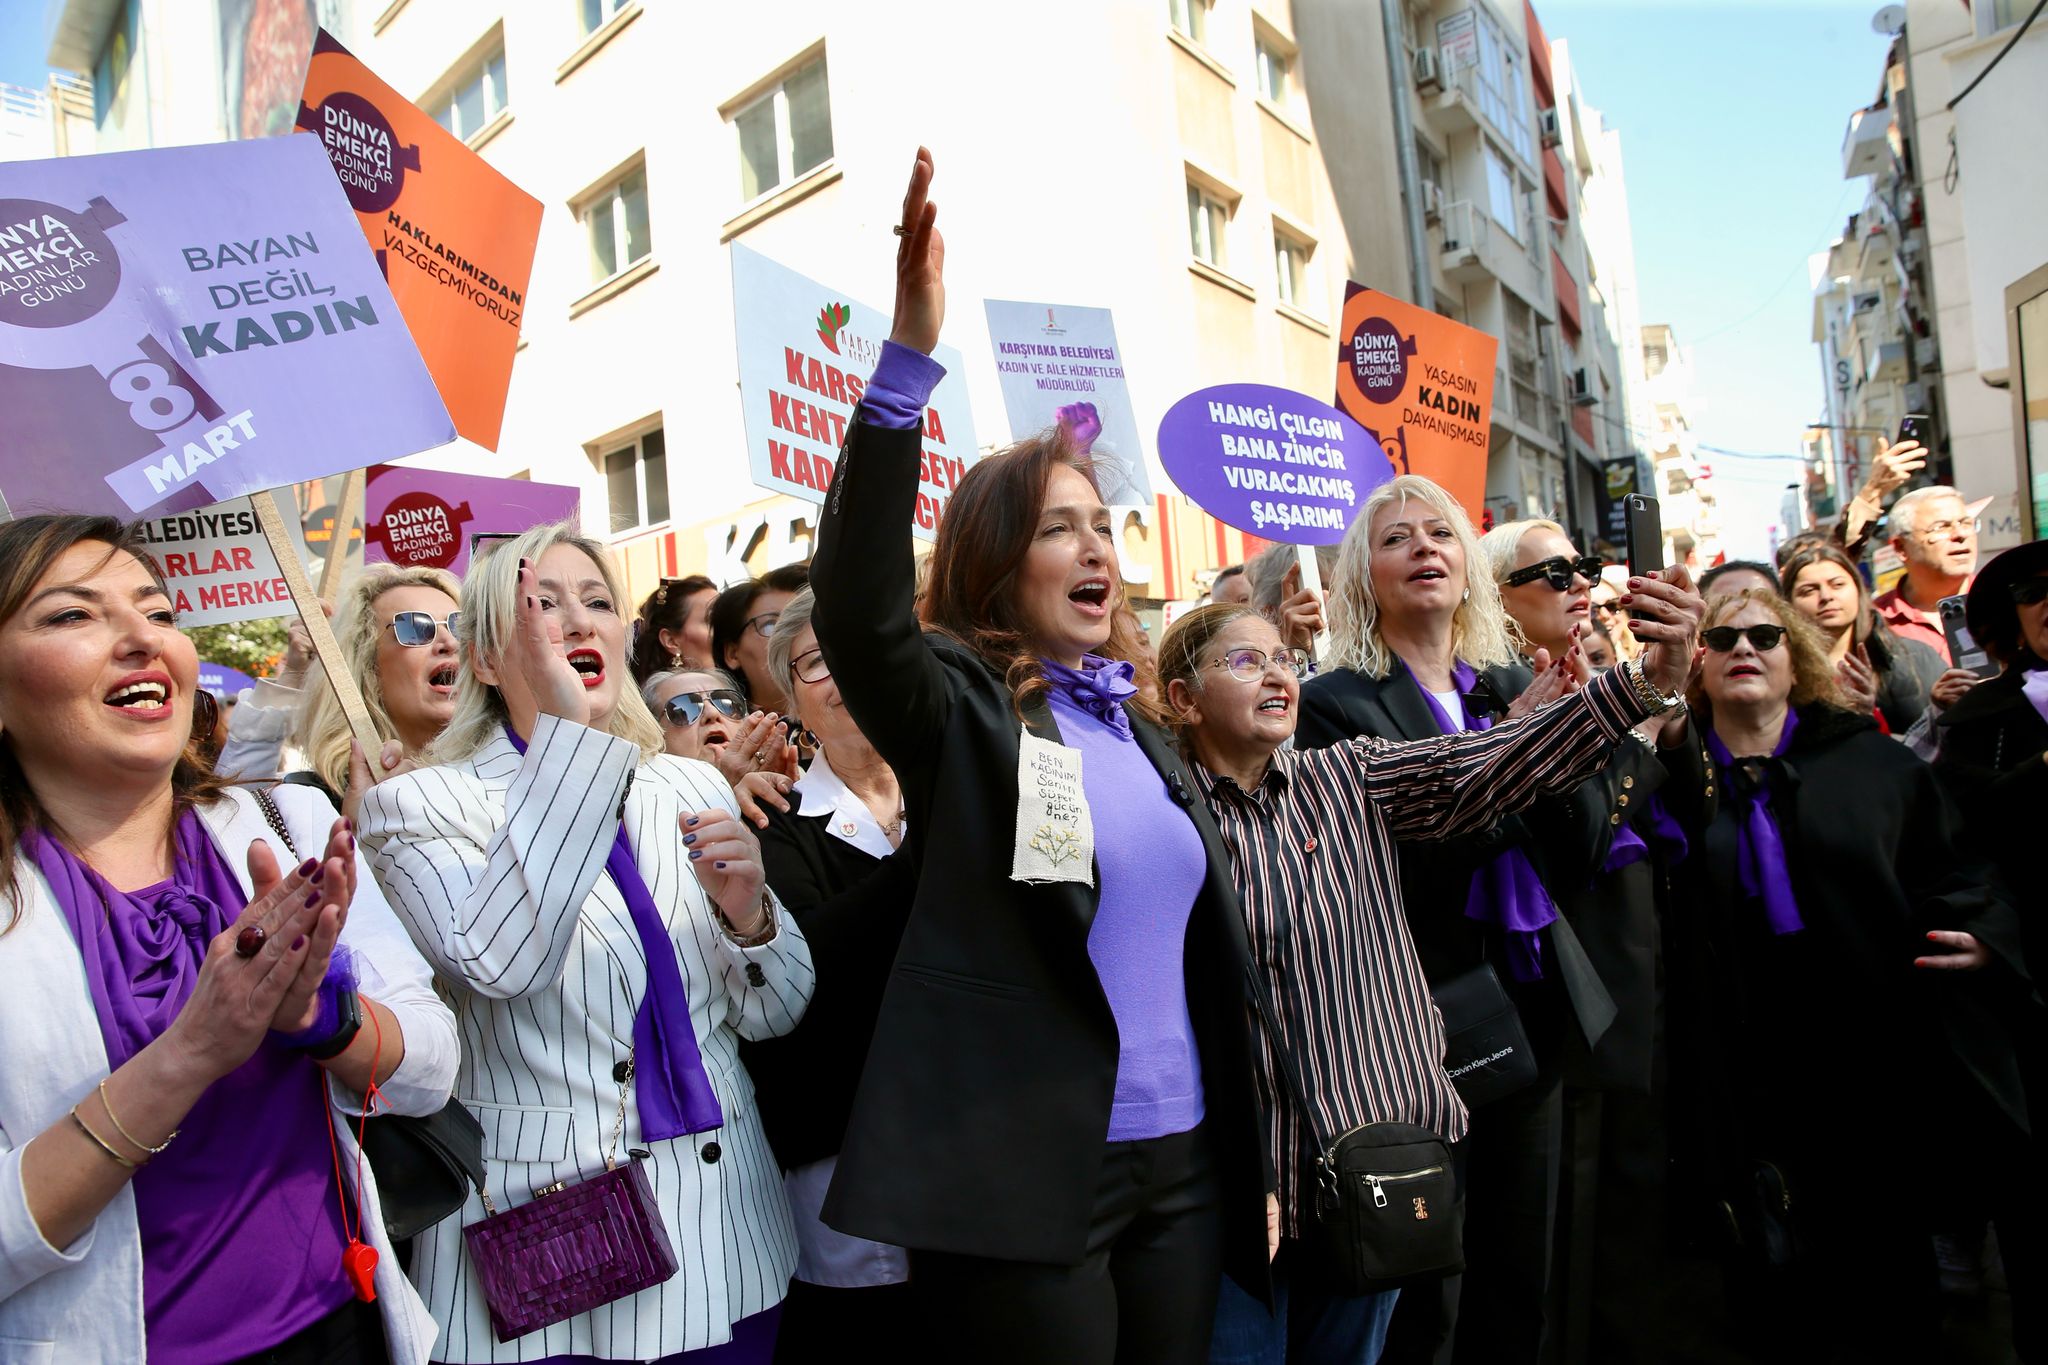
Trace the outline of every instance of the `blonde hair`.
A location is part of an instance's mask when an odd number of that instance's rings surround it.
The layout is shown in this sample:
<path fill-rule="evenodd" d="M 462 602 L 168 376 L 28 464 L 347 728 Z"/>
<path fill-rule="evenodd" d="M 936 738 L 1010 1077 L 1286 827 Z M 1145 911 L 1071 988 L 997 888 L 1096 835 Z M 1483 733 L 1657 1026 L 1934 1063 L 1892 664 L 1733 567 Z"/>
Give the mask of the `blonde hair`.
<path fill-rule="evenodd" d="M 1479 540 L 1463 510 L 1444 488 L 1421 476 L 1403 474 L 1380 486 L 1358 509 L 1340 547 L 1329 599 L 1330 663 L 1379 680 L 1391 674 L 1396 657 L 1379 634 L 1379 607 L 1371 584 L 1371 525 L 1379 510 L 1390 504 L 1415 500 L 1431 508 L 1448 523 L 1464 555 L 1467 596 L 1453 612 L 1451 642 L 1454 657 L 1478 669 L 1515 663 L 1519 653 L 1493 576 L 1474 572 L 1484 559 Z"/>
<path fill-rule="evenodd" d="M 1530 532 L 1541 530 L 1555 532 L 1569 542 L 1571 538 L 1563 526 L 1553 520 L 1542 518 L 1532 518 L 1505 523 L 1496 527 L 1481 537 L 1479 544 L 1494 581 L 1499 586 L 1515 569 L 1522 542 Z M 1526 653 L 1532 644 L 1518 621 L 1508 612 L 1507 623 L 1511 636 L 1518 648 Z"/>
<path fill-rule="evenodd" d="M 1701 633 L 1727 620 L 1752 603 L 1763 607 L 1788 631 L 1783 645 L 1788 651 L 1794 673 L 1788 703 L 1795 709 L 1817 702 L 1846 711 L 1848 705 L 1838 686 L 1825 639 L 1818 627 L 1782 596 L 1767 589 L 1753 588 L 1709 598 L 1700 627 Z M 1688 688 L 1688 704 L 1711 722 L 1711 703 L 1704 689 L 1704 674 L 1697 670 Z"/>
<path fill-rule="evenodd" d="M 622 586 L 604 545 L 583 535 L 574 520 L 533 527 L 512 540 L 494 543 L 481 557 L 474 556 L 461 588 L 458 642 L 463 653 L 453 716 L 424 759 L 438 765 L 465 760 L 493 740 L 510 718 L 498 689 L 477 677 L 476 661 L 501 659 L 517 628 L 518 564 L 522 558 L 537 563 L 548 549 L 565 544 L 583 552 L 598 570 L 622 624 L 628 621 Z M 639 690 L 622 677 L 618 700 L 603 730 L 638 745 L 647 760 L 665 751 L 660 728 Z M 628 661 L 623 651 L 616 664 L 624 675 Z"/>
<path fill-rule="evenodd" d="M 381 742 L 399 738 L 383 695 L 377 659 L 383 631 L 376 617 L 375 604 L 385 593 L 401 587 L 420 586 L 444 592 L 453 604 L 459 600 L 460 582 L 451 574 L 438 568 L 379 565 L 370 565 L 347 586 L 337 607 L 337 638 L 350 672 L 357 681 L 367 713 Z M 345 791 L 349 783 L 352 731 L 322 666 L 315 660 L 302 683 L 303 705 L 290 741 L 303 754 L 310 769 L 335 792 Z"/>

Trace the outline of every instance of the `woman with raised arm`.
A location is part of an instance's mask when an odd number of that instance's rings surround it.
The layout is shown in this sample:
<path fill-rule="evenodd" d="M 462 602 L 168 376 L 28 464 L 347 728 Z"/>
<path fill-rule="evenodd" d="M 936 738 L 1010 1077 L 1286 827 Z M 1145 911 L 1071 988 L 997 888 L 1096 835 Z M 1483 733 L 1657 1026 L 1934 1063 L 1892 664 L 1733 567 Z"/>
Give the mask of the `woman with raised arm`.
<path fill-rule="evenodd" d="M 943 320 L 942 245 L 929 199 L 932 159 L 920 150 L 900 224 L 894 327 L 853 421 L 824 510 L 813 568 L 814 626 L 824 661 L 854 722 L 900 781 L 919 881 L 823 1213 L 844 1232 L 909 1249 L 919 1334 L 946 1360 L 1080 1364 L 1204 1361 L 1221 1271 L 1263 1297 L 1267 1286 L 1267 1182 L 1250 1047 L 1247 942 L 1225 855 L 1185 765 L 1138 700 L 1110 518 L 1088 470 L 1056 431 L 984 458 L 958 483 L 940 528 L 920 628 L 909 529 L 918 494 L 922 408 L 942 372 L 929 358 Z"/>
<path fill-rule="evenodd" d="M 1279 1174 L 1283 1243 L 1274 1269 L 1276 1312 L 1226 1282 L 1210 1365 L 1358 1365 L 1378 1359 L 1396 1292 L 1356 1295 L 1340 1284 L 1317 1232 L 1318 1158 L 1335 1138 L 1368 1123 L 1411 1123 L 1454 1142 L 1465 1134 L 1467 1111 L 1444 1070 L 1444 1033 L 1409 932 L 1401 894 L 1395 838 L 1441 838 L 1481 829 L 1545 793 L 1565 791 L 1594 772 L 1631 726 L 1651 715 L 1650 695 L 1669 696 L 1686 676 L 1694 602 L 1653 603 L 1658 615 L 1639 626 L 1650 647 L 1648 683 L 1632 663 L 1593 681 L 1581 692 L 1514 725 L 1403 744 L 1356 740 L 1319 750 L 1290 750 L 1306 657 L 1247 605 L 1212 604 L 1182 617 L 1167 634 L 1161 653 L 1166 702 L 1226 842 L 1272 1014 L 1259 1049 L 1270 1155 Z"/>
<path fill-rule="evenodd" d="M 313 790 L 283 786 L 265 799 L 205 774 L 189 750 L 198 662 L 157 568 L 133 534 L 109 517 L 31 516 L 0 526 L 0 1357 L 10 1361 L 426 1361 L 435 1330 L 387 1241 L 375 1180 L 357 1154 L 358 1117 L 374 1080 L 380 1113 L 431 1114 L 448 1101 L 457 1064 L 454 1022 L 422 963 L 357 861 L 346 822 Z M 292 846 L 312 856 L 281 873 Z"/>
<path fill-rule="evenodd" d="M 459 1096 L 482 1122 L 489 1194 L 499 1214 L 636 1160 L 679 1268 L 670 1278 L 500 1341 L 464 1226 L 491 1218 L 479 1196 L 419 1240 L 412 1272 L 442 1331 L 440 1360 L 697 1360 L 693 1353 L 719 1347 L 721 1365 L 767 1361 L 796 1249 L 788 1208 L 737 1051 L 739 1040 L 783 1033 L 802 1015 L 813 981 L 804 937 L 764 887 L 756 838 L 737 818 L 730 789 L 708 764 L 664 754 L 659 729 L 631 678 L 617 581 L 605 549 L 564 524 L 533 528 L 472 564 L 464 586 L 460 632 L 465 661 L 455 714 L 423 767 L 378 783 L 363 800 L 363 839 L 379 878 L 453 1001 L 464 1037 Z M 574 1254 L 576 1238 L 563 1235 L 560 1248 L 498 1253 L 546 1258 L 518 1275 Z"/>

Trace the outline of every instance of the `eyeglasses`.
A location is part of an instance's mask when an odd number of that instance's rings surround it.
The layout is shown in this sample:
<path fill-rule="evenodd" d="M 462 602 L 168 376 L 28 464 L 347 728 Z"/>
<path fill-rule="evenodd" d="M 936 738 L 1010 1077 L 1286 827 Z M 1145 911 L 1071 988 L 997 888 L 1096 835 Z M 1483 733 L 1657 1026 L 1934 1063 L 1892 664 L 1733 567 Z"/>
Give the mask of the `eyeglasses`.
<path fill-rule="evenodd" d="M 1289 671 L 1298 679 L 1306 675 L 1310 661 L 1306 652 L 1292 647 L 1284 647 L 1271 653 L 1248 647 L 1230 651 L 1212 663 L 1210 667 L 1221 667 L 1241 681 L 1256 681 L 1263 677 L 1270 664 L 1276 663 Z"/>
<path fill-rule="evenodd" d="M 823 657 L 821 649 L 812 649 L 792 660 L 792 670 L 797 678 L 803 682 L 815 684 L 826 680 L 831 676 L 830 669 Z"/>
<path fill-rule="evenodd" d="M 417 647 L 431 645 L 435 639 L 438 626 L 445 625 L 451 639 L 456 639 L 462 612 L 451 612 L 444 621 L 438 621 L 430 613 L 422 611 L 403 611 L 395 614 L 388 624 L 402 647 Z"/>
<path fill-rule="evenodd" d="M 742 631 L 751 631 L 764 638 L 769 637 L 773 632 L 779 620 L 780 612 L 761 613 L 743 622 Z"/>
<path fill-rule="evenodd" d="M 1955 534 L 1971 536 L 1977 533 L 1977 522 L 1970 518 L 1957 519 L 1946 519 L 1915 527 L 1914 533 L 1918 538 L 1931 541 L 1937 541 Z"/>
<path fill-rule="evenodd" d="M 2009 589 L 2012 600 L 2016 605 L 2027 606 L 2038 604 L 2048 597 L 2048 576 L 2037 576 L 2021 580 L 2010 585 Z"/>
<path fill-rule="evenodd" d="M 704 717 L 707 706 L 729 719 L 738 720 L 745 714 L 745 703 L 738 693 L 728 688 L 708 691 L 683 692 L 669 698 L 662 706 L 663 716 L 671 726 L 677 728 L 688 728 L 697 724 Z"/>
<path fill-rule="evenodd" d="M 1562 593 L 1570 590 L 1575 576 L 1584 577 L 1589 583 L 1598 582 L 1605 562 L 1597 556 L 1588 555 L 1575 559 L 1565 556 L 1555 556 L 1538 562 L 1509 574 L 1504 581 L 1505 586 L 1520 586 L 1541 578 L 1546 579 L 1553 590 Z"/>
<path fill-rule="evenodd" d="M 1747 627 L 1720 626 L 1701 631 L 1701 638 L 1709 649 L 1717 653 L 1731 653 L 1740 639 L 1746 637 L 1757 652 L 1767 652 L 1778 647 L 1788 632 L 1784 626 L 1776 624 L 1758 624 Z"/>

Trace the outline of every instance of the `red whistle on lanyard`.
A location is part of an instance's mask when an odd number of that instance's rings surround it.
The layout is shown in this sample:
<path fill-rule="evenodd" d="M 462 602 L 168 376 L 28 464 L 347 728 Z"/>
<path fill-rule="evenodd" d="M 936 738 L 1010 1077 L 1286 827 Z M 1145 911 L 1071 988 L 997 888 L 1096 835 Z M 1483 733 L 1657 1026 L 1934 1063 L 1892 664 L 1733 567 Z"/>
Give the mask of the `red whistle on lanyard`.
<path fill-rule="evenodd" d="M 345 1275 L 357 1299 L 366 1303 L 375 1302 L 374 1272 L 380 1256 L 375 1248 L 356 1240 L 351 1240 L 344 1253 L 343 1264 Z"/>

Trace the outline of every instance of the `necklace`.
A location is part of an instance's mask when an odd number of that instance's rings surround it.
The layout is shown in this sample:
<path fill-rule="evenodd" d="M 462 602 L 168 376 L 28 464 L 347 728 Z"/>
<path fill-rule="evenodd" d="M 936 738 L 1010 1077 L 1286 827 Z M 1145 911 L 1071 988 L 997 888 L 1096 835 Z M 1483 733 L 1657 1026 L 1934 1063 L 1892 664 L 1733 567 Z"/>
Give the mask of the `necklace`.
<path fill-rule="evenodd" d="M 882 825 L 883 833 L 893 844 L 900 840 L 903 830 L 907 811 L 900 806 L 895 819 Z"/>

